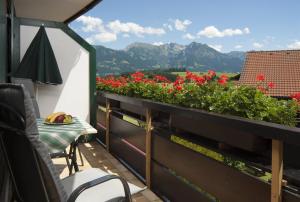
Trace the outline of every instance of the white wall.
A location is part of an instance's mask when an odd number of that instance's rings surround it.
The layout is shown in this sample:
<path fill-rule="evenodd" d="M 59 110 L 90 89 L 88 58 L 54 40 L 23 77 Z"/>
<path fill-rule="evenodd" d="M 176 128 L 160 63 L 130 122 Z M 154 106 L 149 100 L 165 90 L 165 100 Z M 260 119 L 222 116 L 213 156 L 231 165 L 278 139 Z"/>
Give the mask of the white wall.
<path fill-rule="evenodd" d="M 41 117 L 45 117 L 53 112 L 62 111 L 89 121 L 89 109 L 90 105 L 89 96 L 89 53 L 76 42 L 59 29 L 51 28 L 45 28 L 55 55 L 60 71 L 63 80 L 63 84 L 54 86 L 50 85 L 37 85 L 37 99 L 40 109 Z M 38 27 L 28 26 L 21 26 L 20 33 L 20 57 L 22 59 L 32 40 L 38 31 Z"/>

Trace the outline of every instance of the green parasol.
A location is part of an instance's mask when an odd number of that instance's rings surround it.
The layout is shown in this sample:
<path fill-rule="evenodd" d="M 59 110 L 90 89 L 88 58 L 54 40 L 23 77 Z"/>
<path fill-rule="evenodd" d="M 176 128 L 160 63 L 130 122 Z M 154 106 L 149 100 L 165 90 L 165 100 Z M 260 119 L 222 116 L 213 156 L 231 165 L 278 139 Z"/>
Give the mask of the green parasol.
<path fill-rule="evenodd" d="M 28 78 L 37 83 L 57 85 L 58 84 L 62 84 L 62 80 L 56 59 L 46 32 L 44 26 L 41 26 L 38 32 L 31 43 L 24 56 L 17 70 L 12 77 L 23 78 Z"/>

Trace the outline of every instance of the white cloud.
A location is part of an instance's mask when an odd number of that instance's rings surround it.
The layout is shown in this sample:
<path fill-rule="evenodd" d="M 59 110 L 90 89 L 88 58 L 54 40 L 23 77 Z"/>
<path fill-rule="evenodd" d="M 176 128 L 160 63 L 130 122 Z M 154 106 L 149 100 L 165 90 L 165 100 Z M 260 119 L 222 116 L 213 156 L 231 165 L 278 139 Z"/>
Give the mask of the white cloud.
<path fill-rule="evenodd" d="M 273 43 L 274 45 L 275 37 L 273 36 L 266 36 L 264 40 L 263 41 L 264 44 L 268 44 Z"/>
<path fill-rule="evenodd" d="M 192 24 L 192 21 L 188 20 L 182 20 L 176 19 L 174 22 L 175 29 L 179 31 L 186 31 L 187 27 Z"/>
<path fill-rule="evenodd" d="M 91 33 L 91 35 L 85 39 L 90 43 L 103 42 L 101 43 L 117 41 L 119 33 L 122 37 L 126 38 L 130 37 L 131 33 L 139 37 L 143 37 L 145 35 L 155 35 L 159 36 L 166 33 L 163 28 L 154 28 L 149 26 L 145 27 L 135 23 L 131 22 L 123 22 L 116 20 L 106 23 L 103 22 L 102 19 L 96 17 L 88 16 L 82 15 L 84 16 L 79 17 L 76 21 L 82 24 L 81 30 L 88 33 Z"/>
<path fill-rule="evenodd" d="M 155 42 L 153 43 L 152 44 L 152 45 L 159 46 L 163 45 L 165 43 L 161 42 Z"/>
<path fill-rule="evenodd" d="M 247 26 L 246 28 L 244 28 L 243 32 L 246 34 L 250 34 L 250 30 Z"/>
<path fill-rule="evenodd" d="M 220 52 L 222 50 L 223 46 L 221 45 L 207 45 L 210 47 Z"/>
<path fill-rule="evenodd" d="M 77 22 L 81 22 L 83 25 L 83 27 L 81 29 L 85 32 L 93 32 L 98 31 L 102 32 L 105 31 L 105 30 L 102 19 L 96 17 L 88 16 L 83 15 L 76 19 Z"/>
<path fill-rule="evenodd" d="M 298 40 L 294 42 L 286 46 L 290 49 L 300 49 L 300 40 L 299 42 Z"/>
<path fill-rule="evenodd" d="M 94 40 L 92 37 L 87 37 L 89 38 L 85 38 L 86 41 L 91 44 L 94 44 L 95 41 Z"/>
<path fill-rule="evenodd" d="M 99 42 L 103 43 L 112 42 L 117 40 L 117 35 L 114 33 L 106 32 L 102 32 L 104 33 L 95 34 L 91 36 L 86 39 L 89 43 L 93 44 Z"/>
<path fill-rule="evenodd" d="M 167 23 L 163 24 L 163 27 L 169 30 L 169 31 L 173 31 L 173 26 L 170 24 Z"/>
<path fill-rule="evenodd" d="M 125 22 L 125 23 L 118 21 L 120 20 L 116 20 L 108 23 L 107 27 L 113 32 L 117 34 L 120 33 L 129 33 L 134 34 L 139 37 L 143 37 L 145 35 L 162 35 L 166 33 L 164 29 L 162 28 L 156 28 L 148 27 L 144 27 L 138 24 L 131 22 Z"/>
<path fill-rule="evenodd" d="M 198 36 L 204 36 L 208 38 L 221 37 L 230 36 L 239 35 L 248 34 L 250 33 L 250 29 L 248 28 L 247 27 L 242 30 L 240 29 L 232 29 L 230 28 L 222 30 L 222 31 L 217 28 L 214 26 L 207 26 L 202 30 L 197 33 Z"/>
<path fill-rule="evenodd" d="M 234 48 L 236 49 L 240 49 L 244 47 L 241 45 L 235 45 Z"/>
<path fill-rule="evenodd" d="M 185 34 L 181 37 L 184 39 L 191 40 L 193 40 L 197 38 L 193 35 L 189 33 Z"/>
<path fill-rule="evenodd" d="M 255 42 L 251 45 L 253 45 L 253 47 L 258 48 L 262 48 L 264 45 L 261 43 Z"/>

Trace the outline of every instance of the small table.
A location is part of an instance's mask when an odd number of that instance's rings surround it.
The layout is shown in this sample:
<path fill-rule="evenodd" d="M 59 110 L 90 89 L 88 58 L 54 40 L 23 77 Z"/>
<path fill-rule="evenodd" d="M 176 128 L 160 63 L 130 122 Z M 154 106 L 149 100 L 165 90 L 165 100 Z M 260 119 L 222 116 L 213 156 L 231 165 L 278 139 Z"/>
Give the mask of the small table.
<path fill-rule="evenodd" d="M 54 125 L 44 124 L 44 119 L 41 118 L 37 119 L 37 123 L 40 139 L 44 143 L 45 143 L 48 148 L 50 153 L 55 153 L 64 152 L 69 145 L 70 147 L 70 155 L 71 159 L 70 174 L 72 171 L 73 166 L 75 171 L 75 172 L 79 171 L 77 160 L 76 151 L 78 143 L 78 138 L 83 135 L 94 134 L 98 131 L 85 121 L 77 117 L 73 117 L 74 123 L 65 125 Z"/>

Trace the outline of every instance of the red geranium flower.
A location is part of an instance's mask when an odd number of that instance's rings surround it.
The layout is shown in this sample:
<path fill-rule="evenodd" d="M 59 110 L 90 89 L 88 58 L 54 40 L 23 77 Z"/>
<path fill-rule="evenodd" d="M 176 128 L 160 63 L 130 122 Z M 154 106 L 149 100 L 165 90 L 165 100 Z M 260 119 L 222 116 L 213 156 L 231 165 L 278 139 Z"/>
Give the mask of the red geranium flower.
<path fill-rule="evenodd" d="M 221 85 L 226 85 L 227 81 L 228 80 L 223 79 L 219 78 L 221 79 L 218 79 L 218 83 Z"/>
<path fill-rule="evenodd" d="M 191 80 L 193 79 L 194 75 L 192 72 L 188 71 L 186 71 L 186 79 Z"/>
<path fill-rule="evenodd" d="M 177 86 L 183 84 L 184 83 L 184 79 L 182 77 L 178 76 L 176 80 L 173 84 L 173 86 Z"/>
<path fill-rule="evenodd" d="M 144 79 L 144 74 L 141 72 L 136 72 L 132 74 L 131 73 L 131 77 L 135 79 L 138 78 L 142 79 L 143 77 Z"/>
<path fill-rule="evenodd" d="M 226 82 L 229 78 L 226 74 L 222 74 L 220 77 L 220 79 L 226 80 Z"/>
<path fill-rule="evenodd" d="M 208 70 L 208 74 L 212 77 L 216 76 L 216 75 L 215 71 L 211 70 Z"/>
<path fill-rule="evenodd" d="M 96 83 L 97 83 L 101 82 L 101 78 L 100 77 L 96 77 Z"/>
<path fill-rule="evenodd" d="M 141 82 L 143 78 L 141 77 L 135 77 L 134 80 L 134 82 Z"/>
<path fill-rule="evenodd" d="M 296 100 L 296 101 L 300 103 L 300 92 L 296 93 L 295 93 L 291 95 L 291 98 Z"/>
<path fill-rule="evenodd" d="M 155 81 L 160 82 L 164 82 L 169 83 L 170 81 L 164 76 L 160 75 L 156 75 L 154 78 Z"/>
<path fill-rule="evenodd" d="M 206 81 L 210 81 L 212 78 L 213 77 L 209 75 L 205 75 L 203 76 Z"/>
<path fill-rule="evenodd" d="M 195 80 L 198 85 L 201 85 L 205 83 L 206 79 L 205 78 L 201 76 L 197 76 L 197 78 Z"/>
<path fill-rule="evenodd" d="M 182 86 L 178 85 L 177 87 L 176 85 L 176 90 L 180 91 L 184 88 Z"/>
<path fill-rule="evenodd" d="M 264 81 L 265 79 L 265 75 L 263 74 L 259 74 L 256 76 L 256 80 L 259 81 Z"/>
<path fill-rule="evenodd" d="M 273 89 L 275 86 L 276 85 L 272 82 L 269 82 L 268 84 L 268 88 Z"/>

